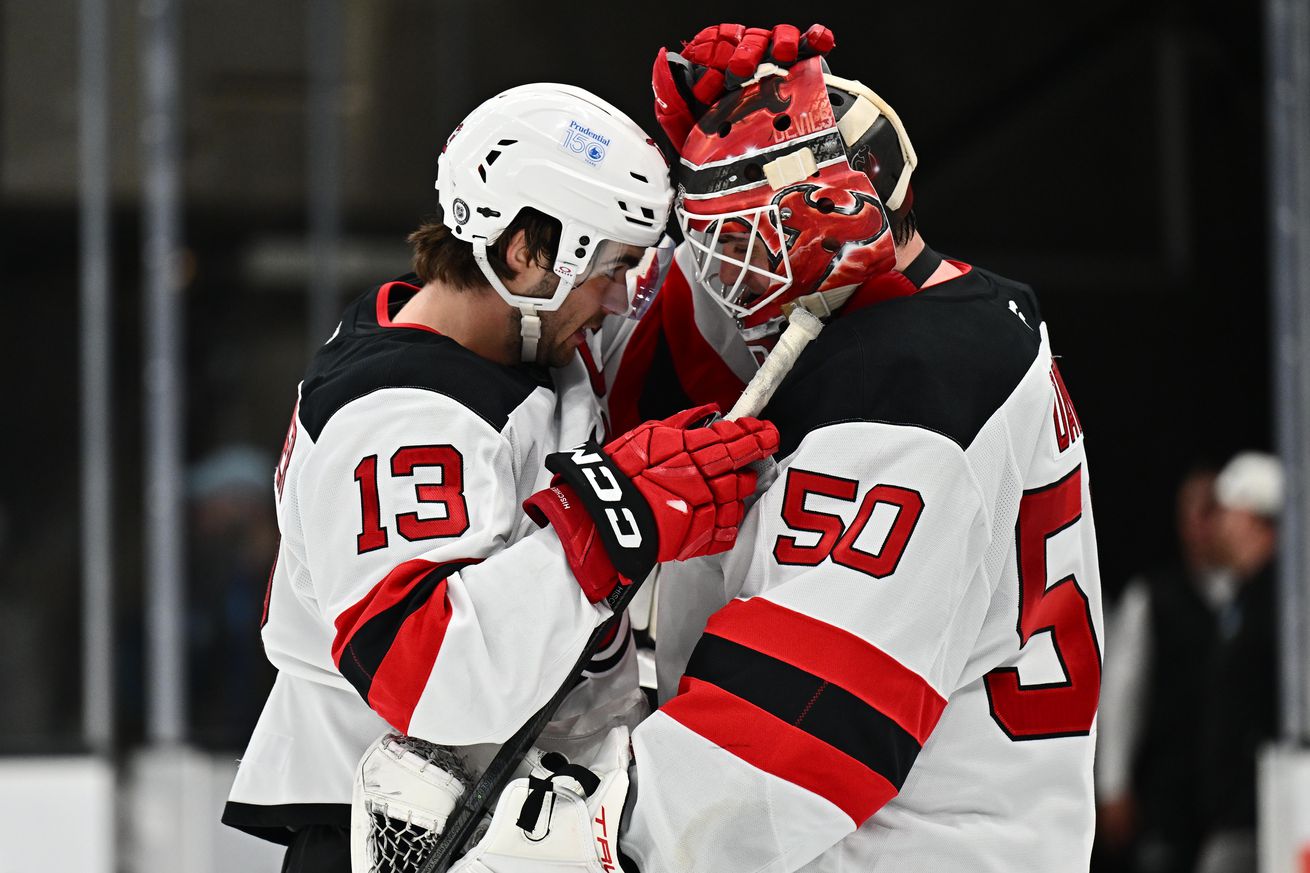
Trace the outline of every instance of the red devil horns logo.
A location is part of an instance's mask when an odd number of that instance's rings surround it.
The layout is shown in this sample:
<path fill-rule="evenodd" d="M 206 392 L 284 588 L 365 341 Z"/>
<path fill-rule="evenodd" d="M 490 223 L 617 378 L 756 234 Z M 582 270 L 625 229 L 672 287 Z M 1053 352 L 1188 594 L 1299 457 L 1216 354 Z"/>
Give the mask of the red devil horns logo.
<path fill-rule="evenodd" d="M 887 221 L 876 197 L 862 192 L 807 183 L 787 188 L 773 199 L 783 217 L 782 224 L 793 233 L 804 234 L 809 230 L 816 230 L 843 243 L 868 243 L 883 233 Z"/>
<path fill-rule="evenodd" d="M 782 95 L 783 78 L 775 77 L 766 79 L 757 87 L 735 91 L 717 102 L 702 115 L 697 123 L 702 133 L 709 135 L 728 130 L 756 113 L 763 112 L 766 117 L 760 123 L 761 130 L 766 130 L 772 125 L 774 117 L 787 111 L 792 102 L 792 97 Z"/>
<path fill-rule="evenodd" d="M 773 201 L 778 207 L 792 271 L 800 286 L 821 291 L 835 271 L 841 274 L 846 253 L 857 251 L 875 241 L 887 231 L 886 217 L 879 202 L 874 196 L 858 191 L 806 183 L 789 188 L 779 193 Z"/>

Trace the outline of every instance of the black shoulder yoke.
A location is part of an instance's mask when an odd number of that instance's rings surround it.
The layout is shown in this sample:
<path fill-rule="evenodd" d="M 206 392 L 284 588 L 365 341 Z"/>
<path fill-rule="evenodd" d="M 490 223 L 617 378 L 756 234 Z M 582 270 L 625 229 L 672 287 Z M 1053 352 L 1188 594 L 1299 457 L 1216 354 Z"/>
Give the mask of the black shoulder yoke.
<path fill-rule="evenodd" d="M 553 387 L 547 373 L 538 367 L 506 366 L 483 358 L 444 335 L 423 328 L 391 324 L 391 318 L 418 289 L 404 281 L 386 283 L 364 294 L 347 308 L 337 334 L 314 355 L 301 390 L 300 420 L 315 441 L 330 418 L 345 405 L 372 392 L 388 388 L 418 388 L 449 396 L 478 415 L 500 432 L 511 414 L 537 387 Z"/>
<path fill-rule="evenodd" d="M 974 267 L 964 275 L 908 296 L 884 301 L 836 318 L 804 352 L 762 415 L 778 425 L 781 437 L 780 459 L 792 453 L 806 434 L 818 427 L 844 421 L 872 421 L 919 426 L 937 431 L 965 448 L 1014 390 L 1034 361 L 1040 346 L 1040 313 L 1032 289 Z"/>

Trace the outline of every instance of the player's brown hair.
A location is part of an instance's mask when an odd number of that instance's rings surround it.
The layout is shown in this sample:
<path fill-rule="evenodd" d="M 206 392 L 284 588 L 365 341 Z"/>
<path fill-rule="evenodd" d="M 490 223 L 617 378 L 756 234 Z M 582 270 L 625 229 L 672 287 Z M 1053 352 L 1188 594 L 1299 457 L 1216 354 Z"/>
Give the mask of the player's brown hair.
<path fill-rule="evenodd" d="M 890 214 L 889 221 L 894 242 L 898 245 L 905 245 L 910 240 L 917 228 L 917 219 L 913 207 L 903 211 L 899 210 Z"/>
<path fill-rule="evenodd" d="M 455 288 L 470 289 L 485 286 L 487 282 L 473 255 L 471 244 L 455 235 L 438 217 L 423 223 L 406 238 L 413 250 L 413 269 L 422 284 L 437 281 Z M 524 231 L 526 248 L 534 261 L 549 268 L 553 263 L 558 249 L 562 228 L 559 221 L 535 209 L 523 208 L 487 251 L 488 261 L 496 275 L 503 279 L 513 278 L 517 273 L 506 261 L 507 244 L 519 230 Z"/>

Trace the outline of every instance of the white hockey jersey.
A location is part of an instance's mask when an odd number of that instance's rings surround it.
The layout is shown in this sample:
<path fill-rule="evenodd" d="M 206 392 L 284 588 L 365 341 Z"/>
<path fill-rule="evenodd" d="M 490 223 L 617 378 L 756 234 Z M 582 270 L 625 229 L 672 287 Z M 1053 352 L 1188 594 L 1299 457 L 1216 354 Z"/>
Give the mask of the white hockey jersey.
<path fill-rule="evenodd" d="M 645 873 L 672 871 L 940 871 L 1016 873 L 1087 870 L 1093 829 L 1092 758 L 1101 666 L 1101 598 L 1084 439 L 1029 288 L 959 264 L 966 274 L 909 296 L 862 307 L 856 297 L 804 353 L 763 416 L 777 423 L 782 439 L 778 477 L 748 514 L 736 547 L 725 556 L 661 568 L 658 618 L 661 691 L 678 675 L 676 694 L 633 733 L 637 794 L 620 846 Z M 722 581 L 711 597 L 707 569 Z"/>
<path fill-rule="evenodd" d="M 582 360 L 552 372 L 489 362 L 430 329 L 391 320 L 417 288 L 392 281 L 352 304 L 331 340 L 318 352 L 303 383 L 274 481 L 281 544 L 266 603 L 263 645 L 280 674 L 239 768 L 223 821 L 263 837 L 285 842 L 291 827 L 307 824 L 348 824 L 352 774 L 364 750 L 388 725 L 434 742 L 467 747 L 476 763 L 517 730 L 561 686 L 592 630 L 610 614 L 606 607 L 589 603 L 572 575 L 555 532 L 538 528 L 522 513 L 521 502 L 550 481 L 543 458 L 601 433 L 599 401 Z M 627 625 L 592 662 L 593 672 L 564 703 L 542 744 L 565 752 L 600 739 L 615 721 L 631 723 L 644 712 Z"/>

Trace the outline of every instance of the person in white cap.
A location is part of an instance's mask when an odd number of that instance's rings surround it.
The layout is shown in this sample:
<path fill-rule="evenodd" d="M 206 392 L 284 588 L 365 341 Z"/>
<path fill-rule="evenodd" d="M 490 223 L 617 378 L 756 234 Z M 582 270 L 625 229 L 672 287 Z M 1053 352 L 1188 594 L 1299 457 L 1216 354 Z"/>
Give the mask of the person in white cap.
<path fill-rule="evenodd" d="M 1198 463 L 1183 476 L 1176 491 L 1177 558 L 1143 570 L 1128 581 L 1107 619 L 1107 648 L 1099 715 L 1095 767 L 1097 802 L 1097 861 L 1107 869 L 1161 873 L 1191 873 L 1201 837 L 1196 787 L 1197 725 L 1209 675 L 1203 657 L 1178 657 L 1179 652 L 1197 653 L 1213 649 L 1218 602 L 1231 596 L 1231 574 L 1219 564 L 1215 486 L 1218 467 Z"/>
<path fill-rule="evenodd" d="M 1257 758 L 1260 747 L 1277 735 L 1277 677 L 1274 566 L 1278 542 L 1278 523 L 1283 504 L 1283 473 L 1279 459 L 1266 453 L 1244 452 L 1234 457 L 1221 471 L 1216 481 L 1218 545 L 1222 562 L 1231 575 L 1231 598 L 1218 613 L 1216 644 L 1207 661 L 1209 680 L 1199 726 L 1200 816 L 1205 833 L 1195 873 L 1243 873 L 1257 868 L 1256 835 Z"/>
<path fill-rule="evenodd" d="M 1178 491 L 1179 564 L 1139 576 L 1127 585 L 1109 628 L 1096 759 L 1099 847 L 1114 868 L 1154 873 L 1213 873 L 1254 869 L 1255 747 L 1274 732 L 1274 664 L 1270 567 L 1277 541 L 1277 520 L 1283 496 L 1279 461 L 1266 453 L 1243 452 L 1217 472 L 1199 466 L 1185 477 Z"/>
<path fill-rule="evenodd" d="M 1250 579 L 1268 565 L 1275 553 L 1277 542 L 1277 522 L 1283 504 L 1283 476 L 1281 464 L 1273 455 L 1257 452 L 1243 452 L 1234 457 L 1222 470 L 1216 481 L 1216 497 L 1222 511 L 1219 517 L 1220 540 L 1223 544 L 1227 566 L 1239 579 Z"/>

